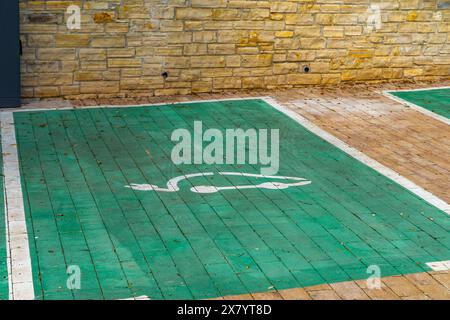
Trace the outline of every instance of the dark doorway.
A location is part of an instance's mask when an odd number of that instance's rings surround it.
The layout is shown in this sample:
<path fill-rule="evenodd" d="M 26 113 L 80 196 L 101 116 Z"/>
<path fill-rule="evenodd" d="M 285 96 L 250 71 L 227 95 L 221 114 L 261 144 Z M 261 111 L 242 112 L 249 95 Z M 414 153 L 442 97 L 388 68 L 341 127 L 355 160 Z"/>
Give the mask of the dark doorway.
<path fill-rule="evenodd" d="M 0 83 L 0 107 L 13 107 L 20 106 L 20 51 L 19 28 L 19 6 L 17 0 L 2 0 L 0 3 Z"/>

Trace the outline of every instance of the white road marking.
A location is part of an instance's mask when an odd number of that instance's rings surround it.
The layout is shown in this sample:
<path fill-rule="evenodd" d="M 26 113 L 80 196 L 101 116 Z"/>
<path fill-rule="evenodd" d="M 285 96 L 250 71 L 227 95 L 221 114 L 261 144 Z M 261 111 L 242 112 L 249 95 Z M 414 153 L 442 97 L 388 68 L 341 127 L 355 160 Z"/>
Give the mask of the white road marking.
<path fill-rule="evenodd" d="M 394 92 L 400 92 L 421 91 L 425 91 L 443 89 L 450 89 L 450 87 L 435 87 L 433 88 L 427 88 L 411 90 L 393 90 L 383 91 L 382 94 L 387 97 L 400 103 L 404 105 L 406 105 L 415 110 L 444 123 L 448 125 L 450 125 L 450 119 L 440 115 L 425 108 L 408 101 L 396 96 L 391 93 Z"/>
<path fill-rule="evenodd" d="M 5 181 L 4 176 L 2 176 L 3 184 L 3 191 L 4 207 L 5 221 L 6 251 L 7 256 L 6 257 L 7 268 L 8 280 L 8 288 L 9 300 L 13 299 L 12 287 L 11 260 L 9 242 L 9 235 L 8 228 L 9 230 L 7 215 L 6 195 L 5 188 Z"/>
<path fill-rule="evenodd" d="M 8 261 L 10 293 L 10 299 L 17 300 L 30 300 L 34 299 L 34 292 L 31 260 L 26 222 L 25 216 L 18 157 L 14 121 L 12 112 L 2 112 L 0 120 L 1 122 L 1 138 L 3 158 L 3 165 L 5 201 L 6 236 L 8 256 Z"/>
<path fill-rule="evenodd" d="M 285 189 L 296 186 L 301 186 L 311 184 L 311 182 L 303 178 L 282 176 L 271 176 L 256 174 L 237 172 L 218 172 L 219 175 L 228 176 L 226 175 L 235 176 L 241 176 L 262 178 L 291 180 L 298 181 L 294 183 L 272 182 L 267 182 L 259 184 L 253 185 L 229 186 L 217 187 L 219 186 L 194 186 L 189 189 L 195 193 L 213 193 L 225 190 L 255 189 L 259 188 L 264 189 L 278 190 Z M 124 187 L 138 191 L 146 191 L 169 192 L 176 192 L 180 190 L 178 184 L 180 181 L 194 177 L 205 176 L 211 176 L 215 174 L 211 172 L 205 172 L 203 173 L 187 174 L 170 179 L 167 183 L 167 188 L 161 188 L 155 185 L 147 184 L 139 184 L 133 183 Z"/>
<path fill-rule="evenodd" d="M 280 190 L 285 189 L 296 186 L 301 186 L 311 184 L 311 181 L 301 181 L 301 182 L 286 184 L 288 183 L 276 182 L 269 182 L 253 185 L 228 186 L 227 187 L 205 186 L 195 186 L 190 189 L 192 192 L 199 193 L 215 193 L 220 191 L 231 190 L 254 189 L 259 189 Z"/>
<path fill-rule="evenodd" d="M 425 88 L 409 89 L 402 89 L 392 90 L 388 90 L 386 91 L 395 92 L 401 92 L 418 91 L 422 91 L 437 90 L 446 89 L 450 89 L 450 86 L 441 86 L 437 87 L 429 87 Z"/>
<path fill-rule="evenodd" d="M 56 111 L 65 110 L 90 109 L 105 108 L 122 108 L 137 107 L 160 106 L 172 105 L 185 104 L 193 104 L 200 103 L 217 102 L 254 100 L 263 99 L 264 97 L 257 96 L 253 97 L 239 97 L 216 99 L 195 100 L 183 101 L 170 102 L 154 103 L 136 104 L 128 105 L 101 105 L 85 106 L 73 107 L 73 106 L 54 108 L 21 108 L 13 109 L 13 112 L 25 112 L 44 111 L 48 111 L 52 110 Z M 10 111 L 4 111 L 0 109 L 0 113 L 5 112 L 12 112 Z"/>
<path fill-rule="evenodd" d="M 348 145 L 339 139 L 320 128 L 299 114 L 288 108 L 280 104 L 270 97 L 263 97 L 262 99 L 267 103 L 291 118 L 304 127 L 321 138 L 340 149 L 351 156 L 356 159 L 402 186 L 418 196 L 430 204 L 450 215 L 450 205 L 441 199 L 417 185 L 413 182 L 368 156 L 356 149 Z"/>
<path fill-rule="evenodd" d="M 211 176 L 215 174 L 211 172 L 206 172 L 204 173 L 199 173 L 189 174 L 178 176 L 169 180 L 167 183 L 167 188 L 161 188 L 155 185 L 147 184 L 137 184 L 133 183 L 124 187 L 129 188 L 130 188 L 134 190 L 141 191 L 146 191 L 169 192 L 176 192 L 180 190 L 178 184 L 180 181 L 194 177 L 207 176 Z"/>
<path fill-rule="evenodd" d="M 152 300 L 147 296 L 143 295 L 141 296 L 128 298 L 122 299 L 117 299 L 120 300 Z"/>
<path fill-rule="evenodd" d="M 430 267 L 433 271 L 446 271 L 450 270 L 450 260 L 446 261 L 444 261 L 432 262 L 426 263 L 426 265 Z"/>

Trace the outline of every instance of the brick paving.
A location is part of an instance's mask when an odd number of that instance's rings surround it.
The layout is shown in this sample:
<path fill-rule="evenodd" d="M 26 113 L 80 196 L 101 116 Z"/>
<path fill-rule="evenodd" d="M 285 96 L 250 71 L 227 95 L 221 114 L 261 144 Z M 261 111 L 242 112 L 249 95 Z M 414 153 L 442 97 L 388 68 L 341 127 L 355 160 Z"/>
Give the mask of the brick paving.
<path fill-rule="evenodd" d="M 382 286 L 378 289 L 368 289 L 364 280 L 352 281 L 301 288 L 297 288 L 256 294 L 236 296 L 229 296 L 218 298 L 227 300 L 236 299 L 257 300 L 261 298 L 271 300 L 277 300 L 281 299 L 288 300 L 405 300 L 414 299 L 428 300 L 432 299 L 441 300 L 450 300 L 450 272 L 444 272 L 438 273 L 434 272 L 424 273 L 411 274 L 403 276 L 395 276 L 382 278 Z"/>
<path fill-rule="evenodd" d="M 358 85 L 360 86 L 333 88 L 309 88 L 271 92 L 260 92 L 213 95 L 207 94 L 203 95 L 156 98 L 90 100 L 65 102 L 66 107 L 69 103 L 74 106 L 93 105 L 136 104 L 252 96 L 270 96 L 280 103 L 292 109 L 333 135 L 407 178 L 445 201 L 450 203 L 450 164 L 448 160 L 450 156 L 450 130 L 449 126 L 380 95 L 379 91 L 400 88 L 413 88 L 419 85 L 392 85 L 376 86 Z M 224 299 L 236 298 L 245 299 L 449 299 L 450 285 L 450 272 L 424 272 L 398 276 L 386 277 L 382 279 L 383 285 L 380 290 L 368 289 L 364 280 L 335 283 L 295 289 L 280 290 L 276 292 L 254 293 L 241 296 L 224 297 Z M 30 104 L 30 107 L 45 107 L 58 106 L 58 100 Z M 433 85 L 446 86 L 448 81 Z"/>

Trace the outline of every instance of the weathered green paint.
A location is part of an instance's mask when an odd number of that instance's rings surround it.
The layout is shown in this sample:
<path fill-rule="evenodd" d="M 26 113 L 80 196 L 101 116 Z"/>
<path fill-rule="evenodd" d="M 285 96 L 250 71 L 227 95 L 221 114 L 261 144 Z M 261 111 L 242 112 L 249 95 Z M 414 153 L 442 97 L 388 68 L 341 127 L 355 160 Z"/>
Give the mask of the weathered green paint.
<path fill-rule="evenodd" d="M 114 299 L 145 295 L 155 299 L 195 299 L 306 286 L 368 277 L 367 266 L 379 265 L 383 276 L 426 271 L 426 262 L 450 259 L 450 218 L 443 212 L 308 131 L 260 99 L 144 107 L 83 109 L 60 111 L 19 112 L 15 114 L 15 119 L 27 219 L 30 236 L 36 295 L 39 299 L 74 298 Z M 183 174 L 210 171 L 233 171 L 259 173 L 259 167 L 248 165 L 173 165 L 169 155 L 175 143 L 170 141 L 171 132 L 178 127 L 191 130 L 194 120 L 202 120 L 204 128 L 253 128 L 280 129 L 280 175 L 302 177 L 312 181 L 311 185 L 283 190 L 248 189 L 209 194 L 197 194 L 189 191 L 190 184 L 237 185 L 262 182 L 252 178 L 215 176 L 198 178 L 182 182 L 178 193 L 136 192 L 123 186 L 132 183 L 147 183 L 164 186 L 168 179 Z M 79 265 L 82 271 L 81 290 L 66 290 L 66 269 L 68 265 Z"/>
<path fill-rule="evenodd" d="M 2 192 L 0 192 L 0 300 L 7 300 L 9 296 L 8 274 L 7 261 L 7 255 L 6 232 L 5 216 L 4 195 L 4 191 L 3 168 L 3 159 L 4 158 L 0 157 L 0 171 L 2 174 L 0 181 L 0 185 Z M 0 145 L 0 153 L 2 152 L 1 143 Z"/>
<path fill-rule="evenodd" d="M 450 88 L 439 89 L 414 91 L 398 91 L 391 92 L 389 93 L 404 100 L 424 108 L 435 113 L 450 119 Z"/>

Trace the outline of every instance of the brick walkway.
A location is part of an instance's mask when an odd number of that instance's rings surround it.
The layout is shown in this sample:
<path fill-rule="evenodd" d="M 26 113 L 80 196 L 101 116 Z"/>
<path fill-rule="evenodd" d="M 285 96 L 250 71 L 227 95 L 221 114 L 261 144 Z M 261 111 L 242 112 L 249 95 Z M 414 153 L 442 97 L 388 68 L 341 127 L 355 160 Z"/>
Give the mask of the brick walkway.
<path fill-rule="evenodd" d="M 428 300 L 432 299 L 443 300 L 450 300 L 450 272 L 430 272 L 428 273 L 419 273 L 400 276 L 386 277 L 382 278 L 382 284 L 380 289 L 369 289 L 366 284 L 366 280 L 344 282 L 307 287 L 276 291 L 235 296 L 221 297 L 217 299 L 234 300 L 259 300 L 263 299 L 276 300 L 360 300 L 384 300 L 415 299 Z"/>
<path fill-rule="evenodd" d="M 333 88 L 309 88 L 271 92 L 260 92 L 228 94 L 204 95 L 170 97 L 73 101 L 69 102 L 49 101 L 30 104 L 28 107 L 42 108 L 64 106 L 138 104 L 238 97 L 259 96 L 270 96 L 283 105 L 290 108 L 331 134 L 386 166 L 449 203 L 450 197 L 450 127 L 445 124 L 404 106 L 381 95 L 381 90 L 406 89 L 420 87 L 427 87 L 427 85 L 392 85 L 376 86 L 358 85 L 360 86 Z M 450 299 L 450 272 L 429 272 L 382 278 L 383 286 L 381 290 L 370 290 L 366 288 L 365 281 L 354 281 L 274 292 L 228 297 L 224 298 L 257 299 Z M 432 85 L 434 86 L 449 86 L 449 81 Z"/>

